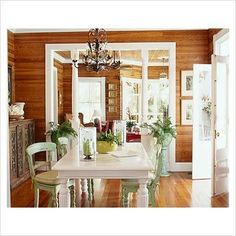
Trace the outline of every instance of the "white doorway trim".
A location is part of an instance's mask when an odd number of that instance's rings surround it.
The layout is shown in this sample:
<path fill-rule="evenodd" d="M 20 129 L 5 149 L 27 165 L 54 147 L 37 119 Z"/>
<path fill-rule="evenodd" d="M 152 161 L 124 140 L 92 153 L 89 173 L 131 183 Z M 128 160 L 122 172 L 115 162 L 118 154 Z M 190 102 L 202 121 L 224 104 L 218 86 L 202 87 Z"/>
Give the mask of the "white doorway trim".
<path fill-rule="evenodd" d="M 176 42 L 168 42 L 146 43 L 130 43 L 109 43 L 110 50 L 140 50 L 144 49 L 149 50 L 169 50 L 169 76 L 170 86 L 169 109 L 169 114 L 174 125 L 176 124 Z M 45 53 L 46 57 L 45 64 L 45 114 L 45 124 L 46 130 L 49 130 L 49 121 L 55 121 L 54 109 L 54 99 L 52 95 L 55 88 L 53 86 L 53 63 L 54 55 L 53 55 L 55 51 L 67 51 L 86 50 L 87 46 L 86 43 L 81 44 L 45 44 Z M 175 153 L 176 147 L 175 149 L 176 142 L 174 138 L 170 145 L 169 149 L 170 171 L 187 171 L 191 170 L 191 163 L 184 163 L 176 162 Z"/>

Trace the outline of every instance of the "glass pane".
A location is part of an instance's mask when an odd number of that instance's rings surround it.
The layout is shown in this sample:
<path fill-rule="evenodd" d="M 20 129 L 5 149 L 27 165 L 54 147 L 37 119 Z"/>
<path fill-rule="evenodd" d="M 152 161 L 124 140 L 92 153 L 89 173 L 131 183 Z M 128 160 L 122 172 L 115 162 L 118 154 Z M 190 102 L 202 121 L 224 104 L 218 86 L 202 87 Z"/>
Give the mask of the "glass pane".
<path fill-rule="evenodd" d="M 155 121 L 156 120 L 158 116 L 163 117 L 164 113 L 167 112 L 168 107 L 169 103 L 169 80 L 167 79 L 157 79 L 155 80 L 149 80 L 148 85 L 148 120 L 153 121 Z"/>
<path fill-rule="evenodd" d="M 199 139 L 202 140 L 210 140 L 210 136 L 211 124 L 210 120 L 211 118 L 211 103 L 212 105 L 211 98 L 211 73 L 208 71 L 201 71 L 199 74 L 199 98 L 198 96 L 199 102 L 198 111 L 200 116 L 199 117 Z"/>
<path fill-rule="evenodd" d="M 100 92 L 101 94 L 101 83 L 99 82 L 91 82 L 90 85 L 90 100 L 91 102 L 95 102 L 100 101 L 101 96 Z"/>
<path fill-rule="evenodd" d="M 221 43 L 220 43 L 219 47 L 220 51 L 220 55 L 223 56 L 228 56 L 229 54 L 229 39 L 226 40 Z"/>
<path fill-rule="evenodd" d="M 103 111 L 100 109 L 103 107 L 102 100 L 101 88 L 102 84 L 100 81 L 92 81 L 88 79 L 88 82 L 83 81 L 79 81 L 79 112 L 83 113 L 84 117 L 84 123 L 86 123 L 91 122 L 94 111 L 94 110 L 98 110 L 102 113 L 101 116 L 104 117 Z"/>
<path fill-rule="evenodd" d="M 89 87 L 90 87 L 88 82 L 79 82 L 78 97 L 80 102 L 89 102 Z"/>
<path fill-rule="evenodd" d="M 169 51 L 167 50 L 149 50 L 148 57 L 148 61 L 151 62 L 161 63 L 163 62 L 163 58 L 165 58 L 165 59 L 169 57 Z"/>
<path fill-rule="evenodd" d="M 217 63 L 217 82 L 216 87 L 217 85 L 216 92 L 216 102 L 217 106 L 216 113 L 216 129 L 218 133 L 219 131 L 219 137 L 217 137 L 216 142 L 216 149 L 222 149 L 227 147 L 227 138 L 226 134 L 227 128 L 227 112 L 226 108 L 227 100 L 227 65 L 223 63 Z"/>

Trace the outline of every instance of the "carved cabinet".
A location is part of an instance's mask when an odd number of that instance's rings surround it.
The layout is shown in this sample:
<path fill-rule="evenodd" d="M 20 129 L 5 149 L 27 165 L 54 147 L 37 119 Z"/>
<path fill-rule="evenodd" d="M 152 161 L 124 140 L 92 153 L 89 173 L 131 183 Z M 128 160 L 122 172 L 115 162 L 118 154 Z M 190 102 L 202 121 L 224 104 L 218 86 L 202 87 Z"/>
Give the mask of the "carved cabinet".
<path fill-rule="evenodd" d="M 25 180 L 30 177 L 28 163 L 26 157 L 25 151 L 27 147 L 31 144 L 35 142 L 35 124 L 34 120 L 29 119 L 25 119 L 25 120 L 14 121 L 10 121 L 9 128 L 9 149 L 10 171 L 10 180 L 11 188 L 14 188 Z"/>

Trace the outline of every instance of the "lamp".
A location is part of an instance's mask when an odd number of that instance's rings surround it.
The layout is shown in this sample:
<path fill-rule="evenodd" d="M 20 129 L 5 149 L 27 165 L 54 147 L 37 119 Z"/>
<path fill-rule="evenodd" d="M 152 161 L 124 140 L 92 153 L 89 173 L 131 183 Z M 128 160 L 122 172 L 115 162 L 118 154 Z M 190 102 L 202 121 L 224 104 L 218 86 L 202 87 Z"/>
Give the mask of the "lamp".
<path fill-rule="evenodd" d="M 119 69 L 121 64 L 119 59 L 119 57 L 117 61 L 117 56 L 115 51 L 114 50 L 111 54 L 111 51 L 107 49 L 107 34 L 105 30 L 96 28 L 94 29 L 90 29 L 88 33 L 88 48 L 85 53 L 86 54 L 82 55 L 82 60 L 86 66 L 87 70 L 92 71 L 96 71 L 96 72 L 113 69 Z M 75 67 L 78 68 L 78 59 L 79 61 L 78 55 L 72 55 L 72 60 Z"/>
<path fill-rule="evenodd" d="M 102 115 L 101 114 L 100 110 L 96 109 L 95 109 L 93 113 L 92 118 L 98 118 Z"/>

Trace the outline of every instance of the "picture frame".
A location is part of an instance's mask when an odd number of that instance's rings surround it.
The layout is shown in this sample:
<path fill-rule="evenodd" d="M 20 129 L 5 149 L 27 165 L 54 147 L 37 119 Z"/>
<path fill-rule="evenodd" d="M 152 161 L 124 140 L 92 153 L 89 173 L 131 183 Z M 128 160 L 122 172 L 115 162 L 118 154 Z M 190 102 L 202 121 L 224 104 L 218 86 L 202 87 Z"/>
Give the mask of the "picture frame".
<path fill-rule="evenodd" d="M 193 101 L 189 99 L 185 99 L 187 100 L 181 100 L 181 125 L 192 125 L 193 123 Z"/>
<path fill-rule="evenodd" d="M 108 108 L 108 112 L 117 112 L 117 107 L 115 106 L 109 106 Z"/>
<path fill-rule="evenodd" d="M 109 98 L 108 100 L 108 104 L 111 105 L 116 105 L 116 99 L 114 98 Z"/>
<path fill-rule="evenodd" d="M 191 70 L 182 70 L 181 73 L 181 96 L 193 96 L 193 71 Z"/>
<path fill-rule="evenodd" d="M 108 84 L 108 90 L 117 90 L 117 84 Z"/>
<path fill-rule="evenodd" d="M 108 95 L 109 98 L 113 98 L 117 97 L 117 91 L 110 91 L 109 90 Z"/>

